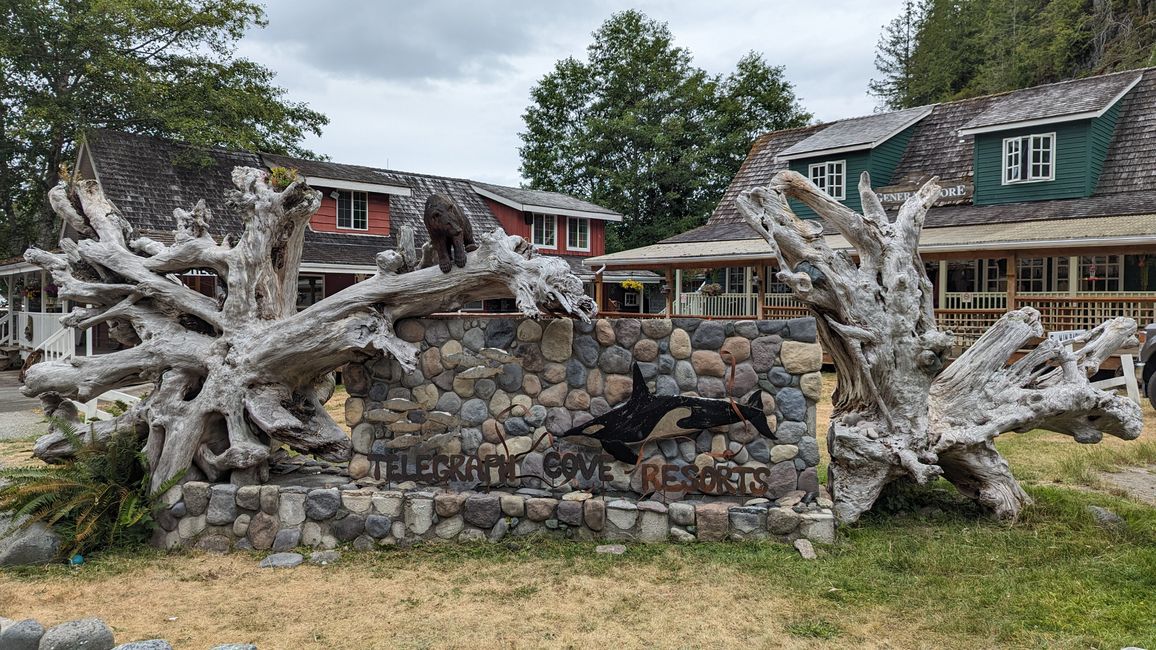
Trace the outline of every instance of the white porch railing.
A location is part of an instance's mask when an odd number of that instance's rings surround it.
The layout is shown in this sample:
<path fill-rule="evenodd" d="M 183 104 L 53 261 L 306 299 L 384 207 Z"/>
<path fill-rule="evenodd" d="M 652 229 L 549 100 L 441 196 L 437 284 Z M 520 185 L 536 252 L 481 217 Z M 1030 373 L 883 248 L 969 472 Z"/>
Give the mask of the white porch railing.
<path fill-rule="evenodd" d="M 64 314 L 58 312 L 16 312 L 15 317 L 16 330 L 11 333 L 13 342 L 23 347 L 34 349 L 63 329 L 59 320 Z M 31 336 L 27 336 L 30 332 Z"/>
<path fill-rule="evenodd" d="M 115 416 L 110 412 L 100 408 L 100 402 L 110 403 L 121 402 L 127 406 L 131 406 L 142 399 L 134 395 L 114 390 L 110 390 L 84 404 L 80 405 L 80 410 L 85 416 L 86 420 L 93 420 L 91 419 L 104 420 L 111 419 Z"/>
<path fill-rule="evenodd" d="M 14 340 L 12 335 L 13 331 L 14 314 L 9 311 L 0 316 L 0 345 L 6 345 L 13 344 Z"/>
<path fill-rule="evenodd" d="M 69 327 L 61 329 L 40 343 L 35 349 L 43 351 L 43 361 L 63 361 L 72 358 L 75 353 L 75 342 L 76 332 L 74 328 Z"/>
<path fill-rule="evenodd" d="M 944 304 L 939 306 L 943 309 L 1006 309 L 1007 303 L 1007 292 L 949 292 L 944 295 Z"/>
<path fill-rule="evenodd" d="M 752 317 L 756 314 L 757 294 L 749 293 L 735 293 L 712 296 L 700 293 L 684 293 L 679 298 L 679 303 L 676 307 L 676 311 L 682 314 L 724 317 Z"/>

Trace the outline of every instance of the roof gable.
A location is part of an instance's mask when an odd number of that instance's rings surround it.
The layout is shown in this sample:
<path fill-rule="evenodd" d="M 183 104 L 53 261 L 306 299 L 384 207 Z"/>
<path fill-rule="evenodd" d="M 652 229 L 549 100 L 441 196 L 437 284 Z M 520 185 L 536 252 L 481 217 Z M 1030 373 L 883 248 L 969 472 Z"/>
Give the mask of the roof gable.
<path fill-rule="evenodd" d="M 932 110 L 933 106 L 924 106 L 910 109 L 841 120 L 824 125 L 822 129 L 802 140 L 780 151 L 777 155 L 784 160 L 788 160 L 874 148 L 926 117 Z"/>
<path fill-rule="evenodd" d="M 590 218 L 611 221 L 621 221 L 623 217 L 618 213 L 598 205 L 561 193 L 503 186 L 471 181 L 471 186 L 478 194 L 520 211 L 554 214 Z"/>
<path fill-rule="evenodd" d="M 968 135 L 1099 117 L 1118 101 L 1141 80 L 1144 73 L 1136 70 L 1068 81 L 1009 92 L 995 100 L 986 110 L 963 125 L 960 135 Z"/>

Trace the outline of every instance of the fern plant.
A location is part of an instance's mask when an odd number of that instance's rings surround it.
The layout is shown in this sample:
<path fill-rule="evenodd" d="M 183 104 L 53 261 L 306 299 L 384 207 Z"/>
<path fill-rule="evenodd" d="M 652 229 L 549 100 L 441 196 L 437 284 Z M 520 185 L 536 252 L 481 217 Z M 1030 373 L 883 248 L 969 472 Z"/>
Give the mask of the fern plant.
<path fill-rule="evenodd" d="M 150 536 L 152 526 L 151 503 L 178 481 L 179 477 L 165 484 L 154 495 L 148 492 L 149 474 L 145 458 L 141 450 L 141 436 L 134 429 L 118 430 L 105 440 L 83 440 L 74 423 L 57 420 L 53 426 L 67 437 L 76 453 L 69 462 L 55 466 L 0 469 L 0 512 L 10 512 L 17 522 L 24 518 L 18 530 L 40 521 L 52 526 L 63 540 L 61 549 L 70 555 L 143 542 Z"/>

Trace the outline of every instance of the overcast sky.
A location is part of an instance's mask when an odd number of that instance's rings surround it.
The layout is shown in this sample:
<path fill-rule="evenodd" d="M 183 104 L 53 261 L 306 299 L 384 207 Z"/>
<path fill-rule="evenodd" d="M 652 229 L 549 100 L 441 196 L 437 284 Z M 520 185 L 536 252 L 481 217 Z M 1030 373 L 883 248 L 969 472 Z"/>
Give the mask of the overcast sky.
<path fill-rule="evenodd" d="M 515 186 L 520 183 L 518 145 L 530 88 L 561 59 L 572 55 L 583 60 L 593 32 L 614 12 L 633 8 L 668 24 L 678 46 L 691 50 L 695 64 L 711 73 L 727 73 L 746 51 L 760 51 L 771 65 L 783 65 L 805 109 L 823 121 L 873 112 L 874 102 L 865 89 L 873 71 L 874 48 L 882 26 L 898 13 L 902 0 L 829 0 L 819 3 L 772 0 L 704 0 L 615 2 L 610 0 L 337 0 L 322 3 L 310 0 L 272 0 L 267 3 L 268 28 L 253 31 L 242 40 L 238 54 L 270 67 L 293 101 L 304 101 L 331 119 L 321 138 L 309 138 L 307 146 L 340 162 L 459 177 Z"/>

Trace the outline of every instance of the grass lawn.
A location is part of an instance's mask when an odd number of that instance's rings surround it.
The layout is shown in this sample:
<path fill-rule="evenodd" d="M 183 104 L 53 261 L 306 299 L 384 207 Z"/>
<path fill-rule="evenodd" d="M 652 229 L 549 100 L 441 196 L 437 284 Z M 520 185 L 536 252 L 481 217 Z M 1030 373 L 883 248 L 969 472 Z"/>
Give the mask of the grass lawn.
<path fill-rule="evenodd" d="M 83 567 L 24 568 L 0 573 L 0 617 L 34 617 L 48 624 L 89 615 L 102 617 L 116 629 L 118 641 L 163 636 L 180 648 L 205 648 L 225 641 L 253 641 L 263 648 L 590 648 L 810 647 L 921 648 L 1156 648 L 1156 509 L 1101 481 L 1101 471 L 1156 462 L 1156 414 L 1146 408 L 1148 428 L 1140 441 L 1084 446 L 1044 432 L 1005 436 L 998 444 L 1036 502 L 1014 526 L 993 522 L 945 483 L 891 494 L 858 525 L 842 531 L 839 545 L 821 549 L 818 562 L 802 561 L 790 547 L 768 544 L 631 545 L 623 556 L 596 555 L 593 544 L 514 540 L 495 545 L 429 545 L 412 549 L 346 554 L 337 565 L 274 571 L 257 569 L 258 555 L 160 554 L 151 550 L 124 551 L 93 559 Z M 1104 505 L 1126 519 L 1124 528 L 1098 528 L 1085 507 Z"/>

